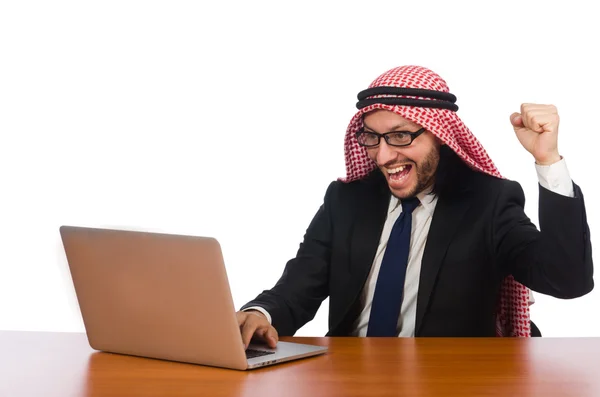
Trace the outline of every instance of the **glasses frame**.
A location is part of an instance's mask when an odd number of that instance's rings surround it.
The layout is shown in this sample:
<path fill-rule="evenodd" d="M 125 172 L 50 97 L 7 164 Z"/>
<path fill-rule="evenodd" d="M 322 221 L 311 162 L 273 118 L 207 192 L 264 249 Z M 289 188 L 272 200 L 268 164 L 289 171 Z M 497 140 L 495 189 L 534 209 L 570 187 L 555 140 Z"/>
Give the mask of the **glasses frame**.
<path fill-rule="evenodd" d="M 376 132 L 370 131 L 366 131 L 362 127 L 355 135 L 358 142 L 361 146 L 369 148 L 375 147 L 379 146 L 382 136 L 387 144 L 394 147 L 403 147 L 411 145 L 414 140 L 426 130 L 424 127 L 415 132 L 407 131 L 393 131 L 381 134 Z M 401 133 L 409 135 L 411 139 L 409 143 L 402 145 L 394 144 L 390 143 L 389 135 Z M 372 134 L 378 137 L 377 143 L 373 145 L 365 145 L 360 142 L 359 136 L 364 133 Z"/>

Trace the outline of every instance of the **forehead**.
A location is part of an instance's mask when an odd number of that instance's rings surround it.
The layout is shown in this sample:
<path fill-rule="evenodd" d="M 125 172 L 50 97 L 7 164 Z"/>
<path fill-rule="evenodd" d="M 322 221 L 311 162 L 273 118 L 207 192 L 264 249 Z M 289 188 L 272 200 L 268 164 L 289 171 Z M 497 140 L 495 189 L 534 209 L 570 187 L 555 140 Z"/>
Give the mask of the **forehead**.
<path fill-rule="evenodd" d="M 363 115 L 363 124 L 365 128 L 376 130 L 388 130 L 407 127 L 410 128 L 421 128 L 421 126 L 391 111 L 382 109 L 377 109 Z"/>

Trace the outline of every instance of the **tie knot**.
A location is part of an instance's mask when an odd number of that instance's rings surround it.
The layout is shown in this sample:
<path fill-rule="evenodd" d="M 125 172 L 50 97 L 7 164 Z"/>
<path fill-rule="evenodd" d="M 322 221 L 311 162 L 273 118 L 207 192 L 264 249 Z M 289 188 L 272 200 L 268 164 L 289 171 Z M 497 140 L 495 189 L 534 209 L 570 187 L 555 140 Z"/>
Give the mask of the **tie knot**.
<path fill-rule="evenodd" d="M 414 209 L 418 206 L 420 202 L 418 198 L 414 197 L 410 198 L 409 198 L 401 200 L 402 208 L 403 212 L 412 213 Z"/>

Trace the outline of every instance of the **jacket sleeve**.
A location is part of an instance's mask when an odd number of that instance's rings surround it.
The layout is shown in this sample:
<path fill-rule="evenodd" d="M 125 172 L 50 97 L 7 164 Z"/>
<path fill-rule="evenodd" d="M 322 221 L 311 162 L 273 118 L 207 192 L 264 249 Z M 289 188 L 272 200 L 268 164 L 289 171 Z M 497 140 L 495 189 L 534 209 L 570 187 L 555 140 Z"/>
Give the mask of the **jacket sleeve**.
<path fill-rule="evenodd" d="M 241 310 L 254 306 L 260 306 L 270 313 L 272 324 L 281 336 L 291 336 L 306 323 L 313 319 L 322 302 L 329 294 L 329 273 L 333 230 L 331 219 L 331 208 L 337 182 L 332 182 L 327 190 L 323 203 L 312 220 L 299 247 L 296 257 L 287 262 L 282 275 L 274 287 L 269 290 L 265 290 L 252 301 L 243 306 Z"/>
<path fill-rule="evenodd" d="M 534 291 L 563 299 L 577 298 L 590 292 L 594 288 L 592 253 L 589 227 L 587 221 L 583 195 L 580 188 L 573 182 L 574 198 L 566 197 L 539 186 L 539 231 L 524 213 L 525 196 L 521 187 L 517 182 L 505 181 L 504 188 L 498 196 L 494 209 L 492 233 L 495 252 L 498 263 L 507 274 L 512 274 L 517 281 Z"/>

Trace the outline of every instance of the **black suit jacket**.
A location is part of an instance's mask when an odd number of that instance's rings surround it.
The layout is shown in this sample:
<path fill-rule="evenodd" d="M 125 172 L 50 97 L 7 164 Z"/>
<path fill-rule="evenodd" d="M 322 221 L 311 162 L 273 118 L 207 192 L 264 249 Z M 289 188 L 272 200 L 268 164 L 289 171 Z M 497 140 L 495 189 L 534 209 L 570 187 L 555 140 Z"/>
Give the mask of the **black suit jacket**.
<path fill-rule="evenodd" d="M 439 195 L 423 255 L 417 303 L 415 336 L 495 336 L 495 315 L 501 281 L 510 273 L 518 281 L 534 291 L 564 299 L 579 297 L 594 289 L 591 245 L 582 191 L 574 184 L 575 198 L 565 197 L 539 186 L 539 232 L 524 212 L 525 195 L 518 183 L 469 170 L 462 177 L 459 183 Z M 380 171 L 376 170 L 364 180 L 347 183 L 337 181 L 330 184 L 323 203 L 309 226 L 295 258 L 289 261 L 276 285 L 245 305 L 242 309 L 257 305 L 265 308 L 272 315 L 272 323 L 281 336 L 291 335 L 313 318 L 325 297 L 330 297 L 328 336 L 347 336 L 360 312 L 360 294 L 369 274 L 387 215 L 390 191 Z"/>

